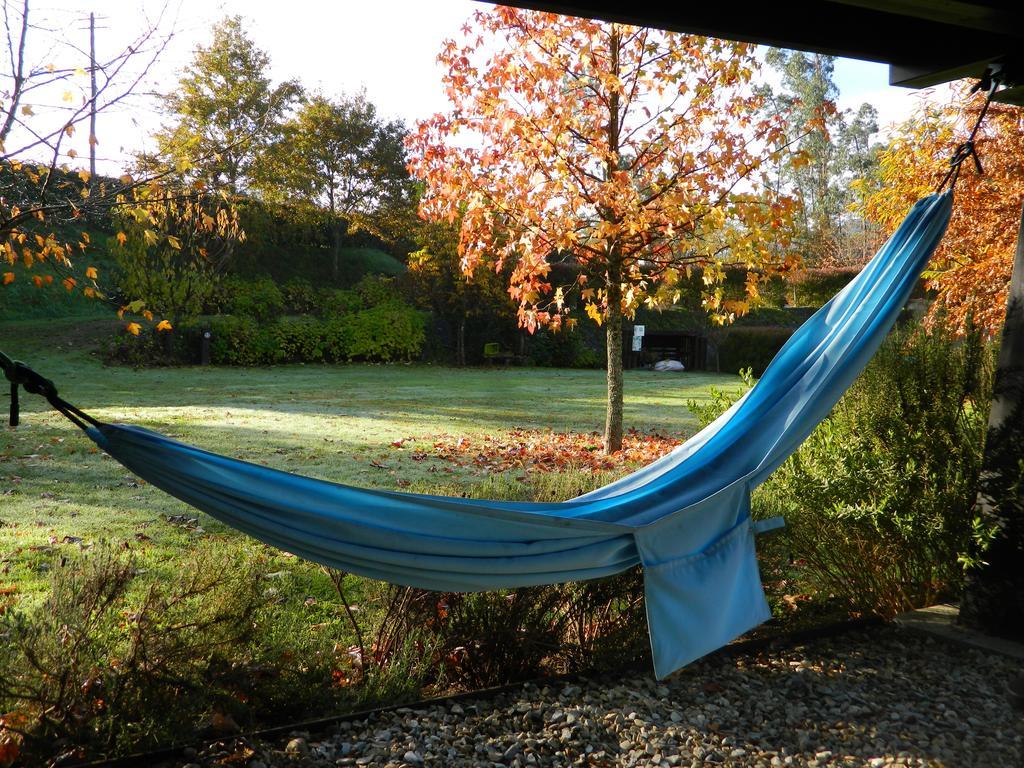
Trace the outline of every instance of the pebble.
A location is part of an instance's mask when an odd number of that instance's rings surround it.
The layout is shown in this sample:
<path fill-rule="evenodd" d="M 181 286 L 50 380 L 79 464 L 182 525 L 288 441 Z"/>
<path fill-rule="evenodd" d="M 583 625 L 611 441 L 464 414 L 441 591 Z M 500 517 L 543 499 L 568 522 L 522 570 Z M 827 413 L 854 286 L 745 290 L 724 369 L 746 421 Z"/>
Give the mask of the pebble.
<path fill-rule="evenodd" d="M 617 681 L 529 684 L 491 697 L 418 705 L 337 724 L 331 731 L 254 745 L 262 760 L 250 762 L 250 768 L 325 768 L 330 765 L 405 768 L 553 768 L 557 766 L 728 766 L 738 768 L 774 768 L 839 766 L 957 768 L 1024 765 L 1024 714 L 1012 709 L 1002 686 L 1019 673 L 1018 663 L 1007 657 L 948 644 L 889 626 L 809 643 L 797 648 L 765 650 L 753 655 L 718 656 L 696 662 L 666 681 L 657 682 L 646 672 Z"/>

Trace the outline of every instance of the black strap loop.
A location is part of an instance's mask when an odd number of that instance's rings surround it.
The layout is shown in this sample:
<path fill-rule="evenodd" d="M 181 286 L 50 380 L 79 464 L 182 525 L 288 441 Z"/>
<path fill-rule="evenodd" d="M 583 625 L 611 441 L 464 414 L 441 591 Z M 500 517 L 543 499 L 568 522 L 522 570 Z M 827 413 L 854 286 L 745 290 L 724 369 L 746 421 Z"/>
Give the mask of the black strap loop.
<path fill-rule="evenodd" d="M 19 424 L 19 385 L 12 381 L 10 388 L 10 400 L 9 421 L 10 427 L 17 427 Z"/>
<path fill-rule="evenodd" d="M 13 360 L 0 351 L 0 368 L 11 385 L 11 395 L 9 421 L 11 427 L 17 427 L 20 421 L 18 388 L 22 387 L 28 393 L 42 396 L 59 412 L 81 429 L 86 430 L 89 425 L 99 428 L 102 424 L 59 397 L 58 391 L 54 383 L 39 374 L 22 362 Z"/>
<path fill-rule="evenodd" d="M 997 65 L 990 65 L 981 79 L 971 90 L 972 94 L 981 90 L 987 90 L 987 96 L 978 118 L 969 135 L 968 139 L 957 147 L 950 159 L 950 168 L 939 185 L 936 191 L 940 192 L 949 184 L 951 189 L 955 187 L 962 165 L 968 158 L 972 159 L 978 174 L 983 175 L 984 171 L 980 158 L 977 153 L 975 139 L 990 106 L 1000 81 L 999 74 L 1002 68 Z"/>

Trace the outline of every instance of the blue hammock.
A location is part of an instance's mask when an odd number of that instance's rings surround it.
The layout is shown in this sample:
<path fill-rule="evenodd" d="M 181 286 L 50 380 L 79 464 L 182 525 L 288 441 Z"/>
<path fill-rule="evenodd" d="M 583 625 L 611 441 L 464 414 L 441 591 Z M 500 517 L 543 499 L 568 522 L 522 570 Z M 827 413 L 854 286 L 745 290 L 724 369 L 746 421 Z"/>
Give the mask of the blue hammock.
<path fill-rule="evenodd" d="M 556 583 L 609 576 L 640 564 L 644 567 L 646 605 L 655 671 L 662 678 L 770 618 L 757 567 L 753 533 L 782 524 L 780 520 L 753 522 L 750 513 L 750 492 L 790 455 L 828 413 L 870 359 L 894 323 L 949 222 L 953 193 L 947 192 L 922 199 L 863 271 L 794 333 L 753 388 L 716 421 L 663 458 L 603 488 L 563 503 L 498 502 L 362 489 L 303 477 L 209 453 L 138 427 L 98 423 L 60 399 L 42 383 L 29 384 L 84 429 L 100 448 L 147 482 L 259 540 L 328 566 L 394 583 L 436 590 L 471 591 Z"/>

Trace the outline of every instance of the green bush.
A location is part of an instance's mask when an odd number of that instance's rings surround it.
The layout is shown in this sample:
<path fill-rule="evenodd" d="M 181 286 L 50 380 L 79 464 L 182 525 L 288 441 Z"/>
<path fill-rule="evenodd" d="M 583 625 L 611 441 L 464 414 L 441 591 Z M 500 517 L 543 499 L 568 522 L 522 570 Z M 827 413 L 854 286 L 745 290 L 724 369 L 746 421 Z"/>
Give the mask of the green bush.
<path fill-rule="evenodd" d="M 785 303 L 794 306 L 821 307 L 858 275 L 862 267 L 838 267 L 836 268 L 816 268 L 801 270 L 788 276 L 786 280 Z"/>
<path fill-rule="evenodd" d="M 211 332 L 210 359 L 216 365 L 253 366 L 292 362 L 334 362 L 355 360 L 373 362 L 409 361 L 418 358 L 425 341 L 425 315 L 405 304 L 391 303 L 351 314 L 325 319 L 306 316 L 283 317 L 268 325 L 254 319 L 229 315 L 204 316 L 179 327 L 171 335 L 145 331 L 137 338 L 121 330 L 108 344 L 105 354 L 106 363 L 140 366 L 194 364 L 199 363 L 203 332 Z"/>
<path fill-rule="evenodd" d="M 343 316 L 358 311 L 364 307 L 362 298 L 356 291 L 348 289 L 335 289 L 325 294 L 319 313 L 324 317 L 332 317 Z"/>
<path fill-rule="evenodd" d="M 325 711 L 354 711 L 400 699 L 415 700 L 424 669 L 398 665 L 366 680 L 353 669 L 348 643 L 351 638 L 320 569 L 298 563 L 284 571 L 259 548 L 221 540 L 192 543 L 193 551 L 167 573 L 148 572 L 123 548 L 104 544 L 85 554 L 53 559 L 49 591 L 40 604 L 0 611 L 0 746 L 13 744 L 20 753 L 19 765 L 51 765 L 59 754 L 74 754 L 77 762 L 194 742 L 202 736 L 307 719 Z M 351 591 L 361 599 L 368 599 L 371 585 L 361 580 Z"/>
<path fill-rule="evenodd" d="M 360 298 L 362 307 L 370 308 L 385 304 L 402 301 L 394 278 L 370 275 L 359 281 L 353 288 Z"/>
<path fill-rule="evenodd" d="M 573 367 L 575 362 L 585 351 L 577 331 L 571 329 L 553 330 L 546 328 L 540 328 L 529 338 L 528 359 L 534 365 L 545 367 L 560 367 L 564 368 Z"/>
<path fill-rule="evenodd" d="M 178 326 L 171 335 L 145 331 L 136 338 L 121 331 L 108 345 L 105 356 L 106 362 L 134 365 L 198 364 L 204 331 L 211 331 L 211 363 L 221 365 L 268 365 L 283 362 L 331 362 L 356 360 L 377 362 L 408 361 L 420 356 L 425 341 L 426 315 L 403 302 L 392 279 L 372 277 L 362 280 L 354 290 L 332 290 L 322 301 L 314 298 L 320 295 L 307 282 L 291 281 L 282 293 L 269 278 L 253 282 L 229 281 L 218 303 L 236 309 L 235 313 L 202 316 Z M 308 314 L 278 317 L 287 296 L 292 305 L 319 306 L 321 317 Z"/>
<path fill-rule="evenodd" d="M 101 354 L 106 365 L 125 365 L 135 367 L 163 366 L 178 364 L 189 358 L 187 335 L 177 329 L 173 332 L 158 332 L 154 329 L 144 327 L 138 336 L 133 335 L 123 328 L 119 326 L 114 333 L 101 347 Z"/>
<path fill-rule="evenodd" d="M 211 333 L 211 362 L 215 364 L 247 366 L 273 364 L 282 361 L 282 356 L 273 326 L 267 326 L 251 318 L 228 315 L 202 317 L 190 325 L 188 330 L 193 337 L 207 328 Z"/>
<path fill-rule="evenodd" d="M 282 285 L 281 290 L 285 311 L 292 315 L 317 314 L 321 311 L 324 298 L 323 293 L 317 290 L 310 281 L 302 278 L 293 278 Z"/>
<path fill-rule="evenodd" d="M 341 323 L 340 330 L 345 359 L 381 362 L 408 361 L 418 357 L 425 341 L 425 314 L 397 301 L 376 306 L 345 317 Z"/>
<path fill-rule="evenodd" d="M 746 314 L 737 318 L 733 327 L 764 327 L 771 326 L 796 328 L 805 322 L 814 312 L 816 308 L 808 307 L 759 307 L 751 310 Z"/>
<path fill-rule="evenodd" d="M 793 328 L 769 326 L 758 327 L 754 326 L 734 326 L 728 330 L 724 339 L 718 346 L 718 370 L 725 372 L 733 372 L 748 368 L 752 369 L 755 376 L 760 376 L 774 357 L 793 333 Z"/>
<path fill-rule="evenodd" d="M 78 744 L 100 754 L 121 753 L 141 745 L 152 747 L 192 731 L 197 715 L 231 697 L 231 682 L 219 670 L 231 668 L 226 659 L 239 659 L 253 638 L 263 600 L 260 579 L 246 564 L 214 547 L 201 547 L 182 564 L 181 572 L 172 579 L 152 581 L 136 589 L 137 567 L 128 556 L 108 548 L 54 564 L 49 593 L 40 606 L 29 612 L 13 610 L 0 617 L 0 708 L 5 713 L 3 726 L 20 732 L 22 755 L 41 757 Z"/>
<path fill-rule="evenodd" d="M 605 670 L 621 671 L 623 665 L 649 660 L 641 569 L 635 567 L 621 574 L 585 582 L 473 593 L 441 593 L 393 586 L 384 601 L 389 607 L 376 627 L 373 660 L 386 670 L 397 656 L 420 679 L 428 681 L 443 690 L 455 683 L 464 688 L 483 688 L 558 672 Z"/>
<path fill-rule="evenodd" d="M 773 276 L 767 280 L 758 284 L 758 288 L 759 298 L 757 302 L 758 305 L 765 308 L 780 308 L 786 306 L 788 302 L 786 296 L 787 283 L 784 277 L 780 276 Z"/>
<path fill-rule="evenodd" d="M 275 338 L 281 359 L 286 362 L 321 362 L 328 358 L 328 346 L 326 330 L 326 324 L 316 318 L 305 316 L 281 318 L 274 327 Z"/>
<path fill-rule="evenodd" d="M 591 369 L 604 367 L 606 363 L 606 358 L 603 352 L 587 347 L 582 347 L 576 354 L 571 363 L 571 367 L 576 368 L 586 368 Z"/>
<path fill-rule="evenodd" d="M 262 278 L 254 281 L 228 280 L 226 313 L 246 318 L 250 318 L 263 321 L 276 318 L 284 312 L 285 301 L 281 290 L 275 282 L 268 278 Z"/>
<path fill-rule="evenodd" d="M 887 617 L 958 592 L 965 563 L 979 529 L 974 510 L 994 363 L 991 348 L 975 333 L 959 341 L 940 328 L 930 333 L 919 326 L 895 331 L 826 420 L 753 497 L 757 515 L 783 514 L 787 519 L 786 538 L 808 588 L 823 596 L 835 595 L 852 609 Z M 722 395 L 714 408 L 694 411 L 706 424 L 735 399 Z"/>
<path fill-rule="evenodd" d="M 475 593 L 442 593 L 391 586 L 379 602 L 388 606 L 364 641 L 373 648 L 372 660 L 386 671 L 396 658 L 415 677 L 446 691 L 453 683 L 461 687 L 487 687 L 559 672 L 594 670 L 621 671 L 624 665 L 650 661 L 641 569 L 633 568 L 614 576 L 577 583 Z M 517 501 L 563 501 L 607 484 L 615 476 L 602 473 L 568 471 L 533 476 L 527 484 L 514 473 L 494 475 L 475 485 L 423 485 L 412 488 L 417 492 Z"/>

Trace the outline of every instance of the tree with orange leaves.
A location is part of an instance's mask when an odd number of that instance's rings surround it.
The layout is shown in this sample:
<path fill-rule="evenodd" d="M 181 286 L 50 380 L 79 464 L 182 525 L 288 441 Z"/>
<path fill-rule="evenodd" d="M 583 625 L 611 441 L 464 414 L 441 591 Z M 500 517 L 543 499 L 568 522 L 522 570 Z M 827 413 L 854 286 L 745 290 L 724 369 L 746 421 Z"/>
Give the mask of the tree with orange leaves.
<path fill-rule="evenodd" d="M 640 305 L 659 306 L 676 300 L 678 281 L 702 269 L 705 308 L 724 323 L 746 310 L 746 301 L 725 301 L 721 288 L 723 262 L 741 263 L 751 269 L 747 293 L 756 297 L 759 279 L 785 266 L 777 232 L 791 205 L 787 199 L 762 189 L 764 162 L 785 141 L 781 116 L 766 117 L 750 81 L 758 67 L 751 45 L 508 8 L 481 9 L 463 29 L 464 42 L 447 41 L 439 57 L 452 110 L 419 123 L 408 141 L 412 171 L 427 184 L 419 209 L 425 218 L 461 221 L 459 248 L 463 270 L 469 275 L 479 264 L 512 265 L 509 292 L 518 303 L 519 322 L 531 331 L 543 323 L 557 328 L 575 321 L 571 311 L 581 301 L 587 316 L 606 327 L 608 398 L 604 442 L 606 452 L 619 450 L 622 440 L 622 325 Z M 575 280 L 569 285 L 552 285 L 551 270 L 556 261 L 572 264 Z"/>
<path fill-rule="evenodd" d="M 937 294 L 930 315 L 933 322 L 939 311 L 960 332 L 971 322 L 991 335 L 997 333 L 1004 321 L 1017 232 L 1016 225 L 1024 198 L 1024 111 L 1016 107 L 992 103 L 974 142 L 985 173 L 978 175 L 969 160 L 964 166 L 956 185 L 956 200 L 950 225 L 925 274 L 928 288 Z M 985 93 L 971 93 L 969 82 L 956 89 L 949 103 L 942 105 L 924 102 L 915 116 L 901 125 L 880 160 L 881 185 L 864 200 L 864 215 L 892 230 L 915 200 L 934 191 L 948 170 L 948 161 L 955 147 L 966 139 L 976 123 L 985 100 Z"/>

